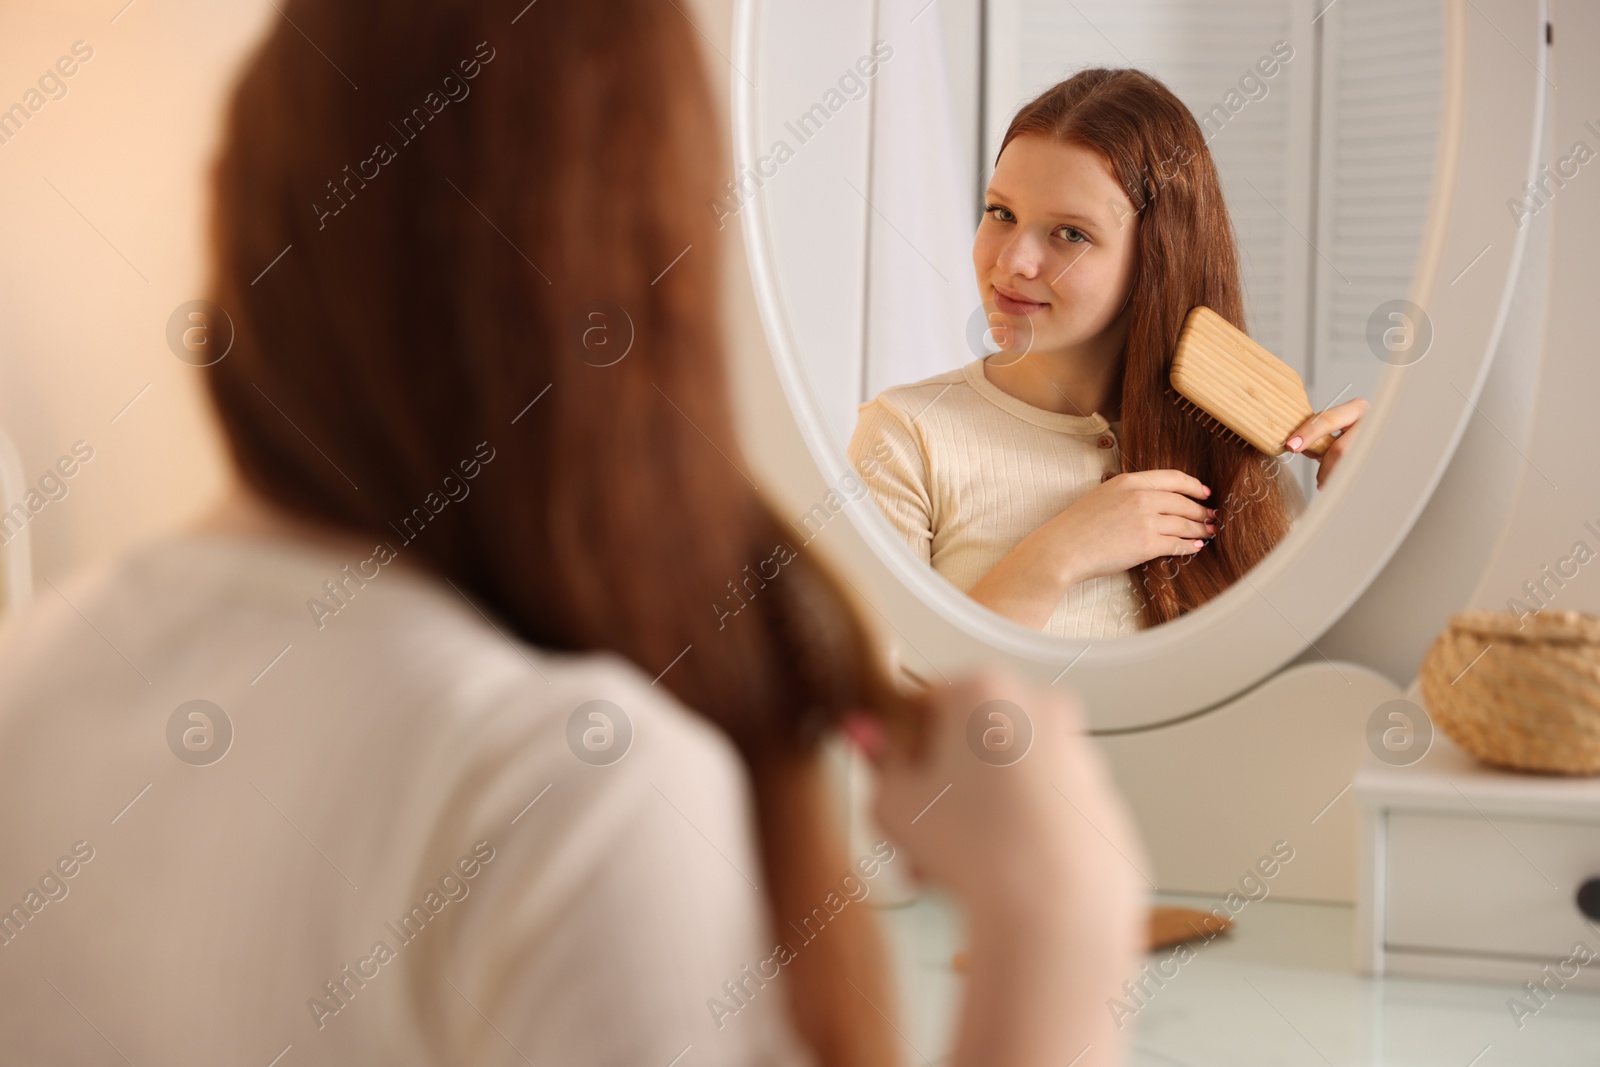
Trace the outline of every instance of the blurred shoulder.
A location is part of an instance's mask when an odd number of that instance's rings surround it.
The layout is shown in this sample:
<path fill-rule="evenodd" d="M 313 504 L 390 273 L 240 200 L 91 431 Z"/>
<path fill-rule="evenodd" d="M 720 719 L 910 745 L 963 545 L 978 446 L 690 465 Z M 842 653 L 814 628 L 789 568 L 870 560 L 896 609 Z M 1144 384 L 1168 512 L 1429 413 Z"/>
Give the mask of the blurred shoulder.
<path fill-rule="evenodd" d="M 457 780 L 479 796 L 477 805 L 485 816 L 513 819 L 539 790 L 549 785 L 554 806 L 573 816 L 586 808 L 606 826 L 590 825 L 599 833 L 626 834 L 629 812 L 669 796 L 692 808 L 722 810 L 740 820 L 748 807 L 749 785 L 745 764 L 728 735 L 629 660 L 612 652 L 557 653 L 506 642 L 495 652 L 503 684 L 494 698 L 475 700 L 463 711 L 474 720 L 467 728 L 472 767 L 462 768 Z"/>

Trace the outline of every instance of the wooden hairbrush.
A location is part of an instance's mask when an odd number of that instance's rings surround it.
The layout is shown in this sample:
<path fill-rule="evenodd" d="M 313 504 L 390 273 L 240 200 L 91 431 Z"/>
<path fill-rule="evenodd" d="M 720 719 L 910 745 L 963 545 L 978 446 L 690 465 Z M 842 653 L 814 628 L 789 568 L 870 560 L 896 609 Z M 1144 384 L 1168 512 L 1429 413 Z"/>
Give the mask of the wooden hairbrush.
<path fill-rule="evenodd" d="M 1208 941 L 1233 927 L 1234 921 L 1216 913 L 1186 907 L 1154 906 L 1149 909 L 1147 929 L 1147 950 L 1153 951 L 1203 939 Z M 952 958 L 952 968 L 959 973 L 967 973 L 970 961 L 967 951 L 956 951 Z"/>
<path fill-rule="evenodd" d="M 1269 456 L 1283 453 L 1287 437 L 1314 413 L 1300 375 L 1212 309 L 1197 305 L 1188 313 L 1178 339 L 1170 371 L 1170 382 L 1179 406 L 1219 436 L 1237 438 Z M 1336 438 L 1326 434 L 1302 448 L 1301 452 L 1320 457 Z"/>

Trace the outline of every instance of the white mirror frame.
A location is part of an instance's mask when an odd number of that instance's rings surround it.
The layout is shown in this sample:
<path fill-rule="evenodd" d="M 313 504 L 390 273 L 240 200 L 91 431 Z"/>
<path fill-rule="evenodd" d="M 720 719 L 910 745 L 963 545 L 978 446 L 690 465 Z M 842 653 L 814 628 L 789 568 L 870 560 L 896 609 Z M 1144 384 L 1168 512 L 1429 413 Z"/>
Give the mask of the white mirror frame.
<path fill-rule="evenodd" d="M 1471 416 L 1501 334 L 1526 237 L 1505 205 L 1537 171 L 1538 124 L 1547 85 L 1543 2 L 1532 0 L 1445 0 L 1443 83 L 1434 184 L 1411 299 L 1426 310 L 1434 328 L 1431 348 L 1415 365 L 1387 368 L 1360 436 L 1318 500 L 1279 547 L 1243 580 L 1196 612 L 1151 630 L 1102 642 L 1064 641 L 1023 628 L 977 605 L 911 554 L 879 510 L 862 502 L 849 506 L 850 529 L 879 564 L 854 568 L 868 588 L 858 590 L 908 646 L 899 650 L 913 674 L 945 676 L 976 662 L 1001 662 L 1036 680 L 1068 683 L 1083 698 L 1096 733 L 1142 729 L 1202 713 L 1259 683 L 1308 648 L 1356 601 L 1404 540 L 1440 479 Z M 776 369 L 797 429 L 828 486 L 839 486 L 853 475 L 847 458 L 830 433 L 804 367 L 774 262 L 767 196 L 759 187 L 740 213 L 755 294 Z M 734 56 L 732 90 L 736 166 L 753 169 L 765 132 L 760 128 L 761 14 L 771 0 L 737 0 Z M 1524 37 L 1535 59 L 1519 64 L 1506 62 L 1506 44 Z M 864 554 L 851 550 L 844 554 L 859 565 Z"/>

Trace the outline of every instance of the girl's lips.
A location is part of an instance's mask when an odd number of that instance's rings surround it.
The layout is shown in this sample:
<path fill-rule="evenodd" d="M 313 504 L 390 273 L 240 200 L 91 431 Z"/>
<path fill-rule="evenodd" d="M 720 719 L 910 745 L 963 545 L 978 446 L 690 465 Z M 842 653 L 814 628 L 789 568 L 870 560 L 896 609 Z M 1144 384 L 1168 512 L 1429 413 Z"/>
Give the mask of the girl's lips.
<path fill-rule="evenodd" d="M 1007 295 L 1006 291 L 996 288 L 994 294 L 997 307 L 1004 313 L 1011 315 L 1029 315 L 1039 311 L 1048 305 L 1038 302 L 1030 301 Z"/>

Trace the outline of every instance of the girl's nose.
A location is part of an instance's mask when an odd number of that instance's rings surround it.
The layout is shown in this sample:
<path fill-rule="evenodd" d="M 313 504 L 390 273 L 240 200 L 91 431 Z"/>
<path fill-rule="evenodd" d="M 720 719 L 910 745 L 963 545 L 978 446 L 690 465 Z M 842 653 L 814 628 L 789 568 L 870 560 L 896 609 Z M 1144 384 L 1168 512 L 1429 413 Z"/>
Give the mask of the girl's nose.
<path fill-rule="evenodd" d="M 1036 245 L 1031 236 L 1025 233 L 1018 233 L 1002 248 L 997 264 L 1006 272 L 1024 277 L 1032 277 L 1038 275 L 1040 259 Z"/>

